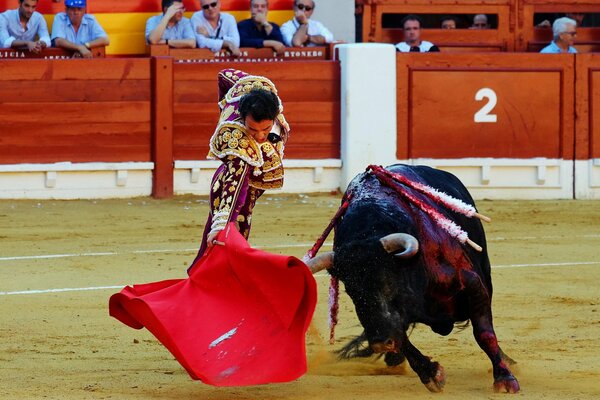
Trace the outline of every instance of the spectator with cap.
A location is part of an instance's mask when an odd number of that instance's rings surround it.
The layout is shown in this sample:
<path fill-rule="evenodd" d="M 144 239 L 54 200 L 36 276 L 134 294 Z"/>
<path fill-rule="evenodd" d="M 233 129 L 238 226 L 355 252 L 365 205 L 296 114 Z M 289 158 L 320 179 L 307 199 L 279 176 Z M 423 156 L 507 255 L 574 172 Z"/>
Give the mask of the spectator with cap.
<path fill-rule="evenodd" d="M 285 47 L 279 25 L 273 22 L 268 21 L 267 17 L 268 13 L 268 0 L 250 0 L 250 8 L 251 18 L 238 22 L 238 29 L 240 36 L 240 43 L 241 47 L 247 47 L 258 48 L 269 47 L 273 49 L 276 53 L 280 54 L 285 51 Z"/>
<path fill-rule="evenodd" d="M 190 20 L 183 16 L 185 8 L 182 0 L 162 0 L 162 6 L 163 14 L 151 17 L 147 21 L 145 31 L 146 40 L 148 44 L 166 44 L 171 47 L 176 48 L 196 48 L 196 38 L 194 34 Z"/>
<path fill-rule="evenodd" d="M 473 19 L 473 23 L 470 28 L 473 29 L 489 29 L 490 27 L 489 22 L 488 24 L 488 19 L 487 15 L 483 14 L 476 14 Z"/>
<path fill-rule="evenodd" d="M 0 15 L 0 47 L 9 48 L 27 48 L 30 52 L 39 53 L 45 48 L 51 46 L 50 38 L 46 22 L 42 15 L 39 12 L 35 11 L 38 4 L 38 0 L 19 0 L 19 8 L 12 10 L 8 10 Z"/>
<path fill-rule="evenodd" d="M 440 50 L 437 46 L 430 42 L 421 40 L 421 19 L 415 15 L 407 15 L 402 21 L 403 32 L 405 41 L 395 45 L 398 52 L 439 52 Z"/>
<path fill-rule="evenodd" d="M 92 58 L 92 54 L 91 49 L 109 45 L 109 40 L 106 33 L 94 16 L 86 13 L 86 0 L 64 0 L 66 12 L 62 12 L 55 15 L 52 30 L 52 40 L 55 46 L 70 50 L 75 52 L 84 58 Z"/>
<path fill-rule="evenodd" d="M 577 53 L 577 50 L 573 46 L 575 37 L 577 33 L 576 31 L 577 23 L 574 19 L 563 17 L 555 20 L 552 26 L 554 40 L 547 46 L 542 49 L 540 53 L 554 54 L 565 53 Z"/>
<path fill-rule="evenodd" d="M 314 46 L 322 46 L 333 41 L 333 35 L 323 24 L 318 21 L 311 19 L 313 13 L 315 8 L 315 2 L 312 0 L 295 0 L 293 8 L 294 14 L 294 18 L 288 21 L 282 25 L 281 30 L 285 45 L 291 47 Z"/>
<path fill-rule="evenodd" d="M 200 0 L 201 11 L 194 13 L 191 19 L 192 28 L 195 35 L 198 48 L 209 48 L 212 52 L 217 52 L 223 49 L 227 50 L 234 56 L 240 56 L 241 52 L 239 48 L 240 44 L 240 38 L 237 27 L 237 23 L 234 16 L 227 13 L 221 12 L 221 0 Z"/>

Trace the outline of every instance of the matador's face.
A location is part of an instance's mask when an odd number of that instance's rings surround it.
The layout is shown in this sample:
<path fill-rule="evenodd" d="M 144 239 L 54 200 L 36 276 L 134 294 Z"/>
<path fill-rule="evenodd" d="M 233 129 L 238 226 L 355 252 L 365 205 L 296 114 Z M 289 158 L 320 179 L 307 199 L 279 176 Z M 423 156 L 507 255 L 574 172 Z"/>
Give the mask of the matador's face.
<path fill-rule="evenodd" d="M 251 115 L 247 115 L 245 119 L 246 130 L 249 136 L 251 136 L 257 143 L 261 144 L 267 141 L 267 137 L 274 125 L 274 121 L 268 119 L 260 121 L 256 121 Z"/>

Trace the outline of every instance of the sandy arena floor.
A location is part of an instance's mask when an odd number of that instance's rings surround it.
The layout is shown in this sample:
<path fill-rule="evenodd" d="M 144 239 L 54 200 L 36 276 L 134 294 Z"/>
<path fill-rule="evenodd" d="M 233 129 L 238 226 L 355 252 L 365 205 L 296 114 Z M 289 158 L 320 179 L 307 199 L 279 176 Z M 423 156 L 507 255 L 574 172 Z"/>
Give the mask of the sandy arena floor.
<path fill-rule="evenodd" d="M 328 400 L 334 399 L 497 399 L 503 396 L 492 392 L 491 364 L 476 344 L 469 329 L 441 338 L 422 326 L 412 332 L 413 343 L 444 366 L 448 377 L 443 394 L 430 394 L 409 367 L 386 368 L 382 360 L 338 361 L 331 352 L 361 330 L 348 297 L 342 293 L 340 321 L 335 346 L 327 345 L 327 275 L 317 275 L 320 298 L 308 339 L 309 372 L 302 378 L 292 383 L 239 388 L 216 388 L 192 380 L 168 352 L 146 330 L 135 331 L 108 316 L 107 302 L 110 295 L 126 284 L 184 277 L 187 264 L 194 258 L 207 211 L 206 198 L 180 197 L 162 202 L 146 198 L 87 201 L 0 201 L 0 399 L 205 399 L 209 400 L 294 399 Z M 495 327 L 503 349 L 519 363 L 514 370 L 523 390 L 514 398 L 539 399 L 600 399 L 600 201 L 479 201 L 479 210 L 494 219 L 486 226 L 493 270 Z M 339 195 L 281 196 L 266 194 L 256 208 L 251 243 L 273 252 L 300 256 L 310 247 L 338 207 Z M 69 288 L 78 290 L 48 291 Z"/>

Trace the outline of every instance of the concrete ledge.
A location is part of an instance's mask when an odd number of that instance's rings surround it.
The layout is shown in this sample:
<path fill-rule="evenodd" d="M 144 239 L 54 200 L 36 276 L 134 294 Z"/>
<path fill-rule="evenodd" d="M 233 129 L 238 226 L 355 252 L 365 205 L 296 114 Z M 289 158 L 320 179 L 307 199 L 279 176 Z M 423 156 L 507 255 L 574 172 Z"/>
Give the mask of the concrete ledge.
<path fill-rule="evenodd" d="M 284 159 L 285 177 L 284 186 L 279 192 L 288 193 L 309 193 L 337 191 L 340 186 L 342 162 L 338 159 L 324 159 L 310 160 Z M 215 170 L 221 165 L 221 161 L 209 160 L 175 161 L 174 182 L 174 193 L 179 194 L 186 194 L 209 195 L 210 183 Z"/>
<path fill-rule="evenodd" d="M 109 198 L 147 196 L 151 194 L 152 172 L 155 165 L 151 162 L 97 163 L 81 163 L 61 162 L 46 164 L 24 164 L 0 165 L 0 199 L 66 199 Z"/>
<path fill-rule="evenodd" d="M 417 159 L 401 161 L 416 165 L 426 165 L 453 173 L 463 182 L 475 198 L 498 199 L 572 199 L 574 179 L 573 172 L 573 161 L 569 160 L 538 158 L 522 159 L 464 158 L 466 159 Z"/>
<path fill-rule="evenodd" d="M 591 159 L 589 160 L 579 160 L 575 161 L 575 199 L 600 199 L 600 159 Z"/>
<path fill-rule="evenodd" d="M 154 162 L 133 162 L 111 163 L 104 163 L 100 162 L 86 163 L 58 162 L 59 163 L 37 164 L 12 164 L 0 165 L 0 173 L 5 172 L 24 172 L 57 171 L 99 171 L 132 170 L 154 170 Z"/>

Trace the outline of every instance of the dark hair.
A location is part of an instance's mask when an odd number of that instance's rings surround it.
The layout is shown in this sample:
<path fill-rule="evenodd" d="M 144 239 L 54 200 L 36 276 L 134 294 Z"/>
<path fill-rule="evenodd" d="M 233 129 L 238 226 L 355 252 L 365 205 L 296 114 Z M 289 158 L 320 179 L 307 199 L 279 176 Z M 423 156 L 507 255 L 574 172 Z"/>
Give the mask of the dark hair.
<path fill-rule="evenodd" d="M 267 90 L 261 89 L 254 89 L 242 96 L 239 106 L 239 111 L 242 119 L 245 119 L 249 114 L 255 121 L 274 120 L 279 113 L 279 99 L 275 94 Z"/>
<path fill-rule="evenodd" d="M 183 0 L 162 0 L 162 5 L 163 11 L 166 8 L 170 7 L 174 2 L 179 2 L 183 3 Z"/>
<path fill-rule="evenodd" d="M 405 23 L 408 21 L 415 21 L 419 22 L 419 26 L 422 27 L 423 23 L 421 19 L 421 18 L 416 15 L 412 14 L 409 14 L 402 19 L 401 24 L 402 28 L 404 28 Z"/>

